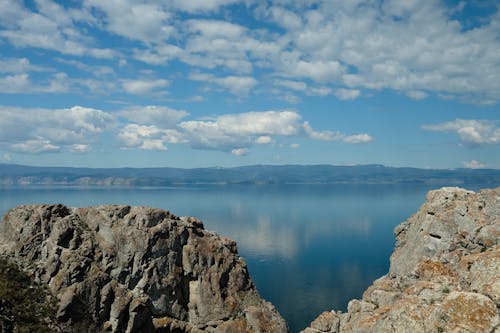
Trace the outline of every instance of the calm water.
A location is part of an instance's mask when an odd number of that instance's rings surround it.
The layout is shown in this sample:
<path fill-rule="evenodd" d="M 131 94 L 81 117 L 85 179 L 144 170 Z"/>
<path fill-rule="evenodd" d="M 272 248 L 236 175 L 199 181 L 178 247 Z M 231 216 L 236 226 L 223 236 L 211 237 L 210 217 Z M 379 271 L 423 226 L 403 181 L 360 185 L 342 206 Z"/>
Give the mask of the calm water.
<path fill-rule="evenodd" d="M 292 333 L 304 328 L 322 311 L 332 309 L 345 311 L 349 300 L 360 297 L 365 288 L 375 279 L 386 273 L 394 242 L 393 228 L 414 213 L 423 202 L 429 187 L 374 185 L 331 186 L 319 185 L 270 185 L 266 186 L 222 186 L 159 188 L 101 188 L 49 187 L 0 188 L 0 211 L 2 215 L 10 208 L 20 204 L 37 203 L 63 203 L 70 206 L 83 206 L 103 204 L 118 204 L 145 205 L 167 209 L 177 215 L 189 215 L 203 219 L 206 228 L 236 240 L 241 254 L 246 258 L 251 275 L 263 297 L 275 304 L 289 324 Z M 477 189 L 479 184 L 468 188 Z"/>

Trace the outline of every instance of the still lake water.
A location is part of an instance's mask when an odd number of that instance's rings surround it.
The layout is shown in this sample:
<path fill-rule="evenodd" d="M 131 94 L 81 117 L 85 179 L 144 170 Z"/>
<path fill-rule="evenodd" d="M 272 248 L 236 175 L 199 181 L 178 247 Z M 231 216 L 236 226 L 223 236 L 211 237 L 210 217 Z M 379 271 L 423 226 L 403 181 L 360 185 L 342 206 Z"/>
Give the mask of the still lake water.
<path fill-rule="evenodd" d="M 292 333 L 297 332 L 304 328 L 322 311 L 333 309 L 346 311 L 348 300 L 361 297 L 362 293 L 374 280 L 387 272 L 394 243 L 393 228 L 418 210 L 431 186 L 397 185 L 312 185 L 218 186 L 214 185 L 164 188 L 54 187 L 0 187 L 0 212 L 2 216 L 8 209 L 21 204 L 54 203 L 63 203 L 69 206 L 82 206 L 106 204 L 144 205 L 166 209 L 177 215 L 195 216 L 203 220 L 206 228 L 237 241 L 240 254 L 246 259 L 250 273 L 262 297 L 272 302 L 288 322 Z M 476 191 L 482 185 L 474 184 L 467 187 Z"/>

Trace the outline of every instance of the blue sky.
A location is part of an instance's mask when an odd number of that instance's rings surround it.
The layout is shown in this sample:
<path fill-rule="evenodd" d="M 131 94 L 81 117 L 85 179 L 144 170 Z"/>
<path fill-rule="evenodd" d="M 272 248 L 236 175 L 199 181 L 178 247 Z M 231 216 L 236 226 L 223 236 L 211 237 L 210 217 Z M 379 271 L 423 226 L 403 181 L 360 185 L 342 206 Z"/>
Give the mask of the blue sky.
<path fill-rule="evenodd" d="M 32 1 L 0 0 L 0 162 L 40 165 L 107 167 L 142 167 L 163 166 L 184 167 L 231 166 L 257 164 L 375 164 L 439 168 L 480 167 L 500 168 L 500 14 L 498 1 L 300 0 L 289 1 L 223 0 L 190 0 L 146 1 L 132 0 Z"/>

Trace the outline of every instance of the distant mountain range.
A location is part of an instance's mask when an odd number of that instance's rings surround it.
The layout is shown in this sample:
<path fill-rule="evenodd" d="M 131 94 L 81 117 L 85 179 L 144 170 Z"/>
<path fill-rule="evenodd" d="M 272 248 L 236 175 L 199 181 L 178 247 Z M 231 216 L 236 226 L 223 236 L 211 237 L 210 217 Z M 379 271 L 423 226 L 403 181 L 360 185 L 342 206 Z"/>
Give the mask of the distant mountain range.
<path fill-rule="evenodd" d="M 177 168 L 82 168 L 60 167 L 38 167 L 9 164 L 0 164 L 0 185 L 92 185 L 115 186 L 166 186 L 204 184 L 400 184 L 404 183 L 411 184 L 453 185 L 472 184 L 478 183 L 491 187 L 500 186 L 500 170 L 494 169 L 428 169 L 389 167 L 378 165 L 339 166 L 325 165 L 284 165 L 280 166 L 266 165 L 260 165 L 225 168 L 216 167 L 187 169 Z"/>

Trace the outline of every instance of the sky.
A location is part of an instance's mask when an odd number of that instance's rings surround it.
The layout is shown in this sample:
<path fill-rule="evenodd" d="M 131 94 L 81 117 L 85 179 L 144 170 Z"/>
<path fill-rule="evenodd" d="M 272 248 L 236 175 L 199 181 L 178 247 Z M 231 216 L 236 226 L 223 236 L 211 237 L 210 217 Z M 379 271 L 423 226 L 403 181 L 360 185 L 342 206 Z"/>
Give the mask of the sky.
<path fill-rule="evenodd" d="M 106 167 L 225 167 L 260 164 L 323 164 L 342 165 L 377 164 L 426 168 L 500 168 L 500 2 L 485 0 L 458 1 L 416 0 L 177 0 L 159 1 L 137 0 L 30 0 L 0 0 L 0 162 L 42 166 Z"/>

